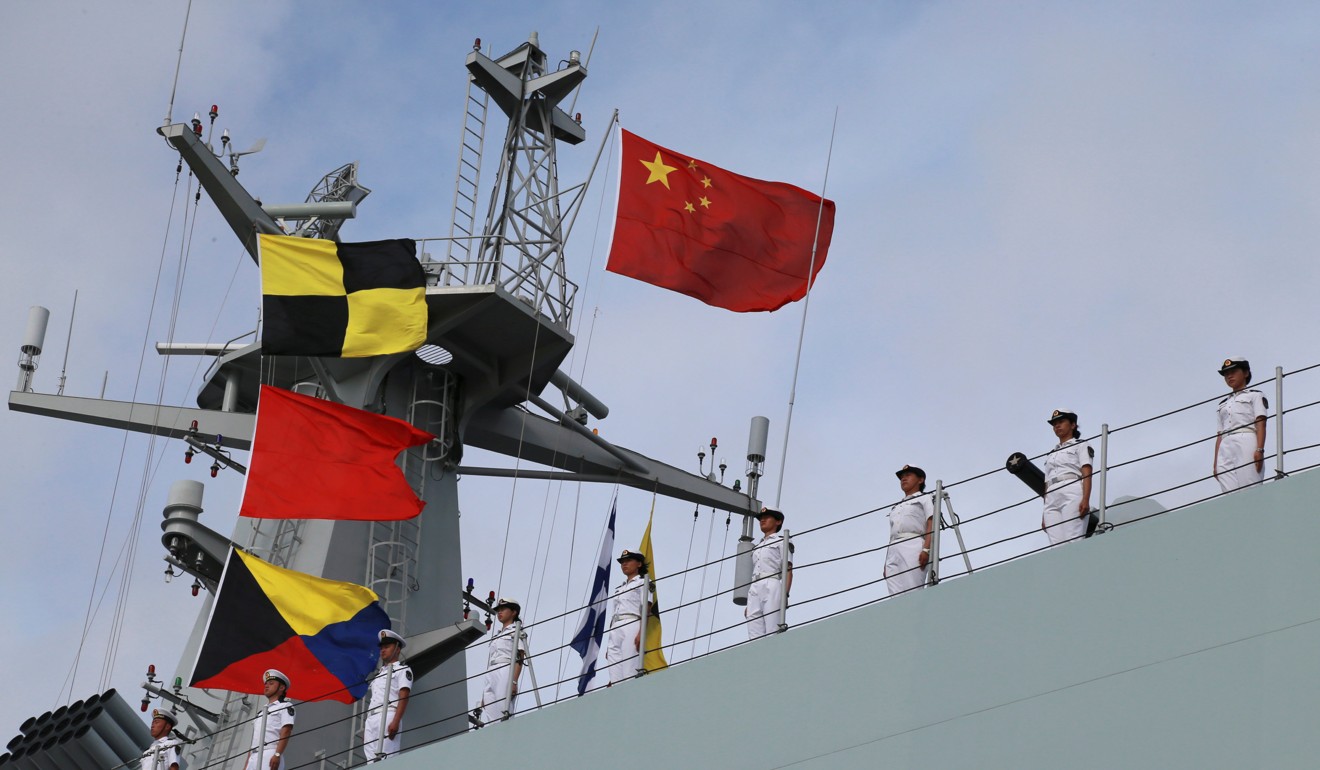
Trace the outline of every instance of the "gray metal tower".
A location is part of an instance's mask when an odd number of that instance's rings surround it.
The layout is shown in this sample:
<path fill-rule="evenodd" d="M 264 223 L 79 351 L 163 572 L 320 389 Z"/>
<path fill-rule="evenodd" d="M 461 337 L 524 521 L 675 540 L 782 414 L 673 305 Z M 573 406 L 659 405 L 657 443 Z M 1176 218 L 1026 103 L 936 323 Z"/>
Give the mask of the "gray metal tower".
<path fill-rule="evenodd" d="M 457 476 L 461 474 L 505 476 L 509 470 L 459 465 L 466 445 L 552 467 L 519 470 L 520 477 L 620 483 L 744 515 L 760 509 L 749 496 L 605 441 L 585 426 L 589 416 L 603 420 L 609 409 L 559 369 L 574 342 L 569 330 L 574 287 L 565 277 L 561 212 L 555 162 L 556 141 L 578 144 L 586 137 L 580 125 L 557 106 L 587 75 L 574 53 L 552 73 L 533 33 L 530 41 L 495 61 L 474 50 L 466 58 L 472 83 L 487 91 L 510 119 L 485 232 L 472 236 L 481 245 L 475 262 L 467 248 L 449 250 L 445 262 L 427 262 L 428 345 L 419 352 L 362 359 L 264 357 L 260 346 L 157 345 L 162 354 L 217 356 L 193 409 L 14 391 L 10 409 L 176 438 L 214 449 L 251 449 L 259 384 L 274 385 L 404 419 L 441 437 L 430 445 L 411 450 L 402 458 L 405 475 L 426 506 L 418 518 L 405 522 L 240 520 L 229 539 L 201 523 L 201 490 L 172 492 L 163 524 L 167 560 L 213 592 L 231 542 L 296 571 L 370 585 L 408 644 L 408 658 L 417 676 L 405 723 L 404 749 L 467 729 L 464 648 L 484 634 L 484 626 L 461 618 L 461 565 Z M 276 218 L 298 221 L 301 236 L 332 238 L 368 191 L 357 184 L 355 163 L 328 174 L 305 203 L 262 207 L 186 123 L 157 129 L 187 163 L 239 240 L 256 260 L 256 232 L 282 233 Z M 194 764 L 240 768 L 251 727 L 231 728 L 254 713 L 257 698 L 184 689 L 179 693 L 155 689 L 165 699 L 188 702 L 180 728 L 197 739 L 189 755 Z M 360 761 L 361 708 L 327 702 L 298 705 L 298 738 L 289 745 L 290 767 L 322 760 L 344 766 Z M 485 102 L 474 119 L 470 88 L 467 126 L 478 127 L 474 147 L 461 148 L 459 190 L 468 192 L 467 218 L 453 230 L 456 238 L 476 221 L 475 202 L 485 124 Z M 175 675 L 188 679 L 212 604 L 209 592 Z M 562 411 L 541 395 L 552 384 L 574 408 Z"/>

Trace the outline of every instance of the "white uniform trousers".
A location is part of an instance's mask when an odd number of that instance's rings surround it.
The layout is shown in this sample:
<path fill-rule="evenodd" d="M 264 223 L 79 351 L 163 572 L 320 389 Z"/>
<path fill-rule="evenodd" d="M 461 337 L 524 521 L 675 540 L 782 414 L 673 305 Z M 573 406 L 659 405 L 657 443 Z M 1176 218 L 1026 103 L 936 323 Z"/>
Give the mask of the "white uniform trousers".
<path fill-rule="evenodd" d="M 373 713 L 369 712 L 365 719 L 363 734 L 364 743 L 363 750 L 367 761 L 374 761 L 381 760 L 388 756 L 399 753 L 402 729 L 392 738 L 386 737 L 379 755 L 377 753 L 377 748 L 381 734 L 381 716 L 379 711 Z M 393 719 L 396 709 L 390 709 L 385 721 L 386 728 Z"/>
<path fill-rule="evenodd" d="M 1055 545 L 1081 538 L 1085 535 L 1087 519 L 1079 516 L 1079 506 L 1081 501 L 1082 483 L 1079 479 L 1061 483 L 1057 489 L 1047 490 L 1044 500 L 1044 507 L 1042 525 L 1051 545 Z"/>
<path fill-rule="evenodd" d="M 923 546 L 923 536 L 915 536 L 890 543 L 887 550 L 884 572 L 887 588 L 891 596 L 922 587 L 927 583 L 928 569 L 920 567 L 919 559 Z"/>
<path fill-rule="evenodd" d="M 1263 478 L 1263 463 L 1261 471 L 1257 471 L 1255 463 L 1257 443 L 1254 430 L 1225 434 L 1221 438 L 1215 464 L 1217 479 L 1223 492 L 1230 492 L 1240 488 L 1261 482 Z"/>
<path fill-rule="evenodd" d="M 265 750 L 263 761 L 258 763 L 257 751 L 252 751 L 245 766 L 245 770 L 269 770 L 270 766 L 269 763 L 275 749 L 268 746 Z M 278 770 L 285 770 L 284 756 L 279 758 Z"/>
<path fill-rule="evenodd" d="M 618 625 L 612 625 L 609 631 L 605 651 L 609 682 L 616 683 L 634 677 L 639 666 L 637 646 L 635 642 L 639 629 L 639 618 L 623 619 Z"/>
<path fill-rule="evenodd" d="M 777 575 L 756 580 L 749 586 L 746 616 L 748 620 L 747 627 L 750 640 L 778 631 L 783 617 L 781 604 L 782 598 L 782 582 Z"/>
<path fill-rule="evenodd" d="M 512 714 L 516 700 L 516 693 L 513 702 L 506 705 L 506 697 L 508 693 L 509 677 L 512 672 L 512 666 L 508 664 L 502 664 L 487 671 L 484 677 L 482 694 L 478 705 L 482 710 L 481 719 L 485 722 L 491 722 L 501 720 L 506 716 L 505 710 Z"/>

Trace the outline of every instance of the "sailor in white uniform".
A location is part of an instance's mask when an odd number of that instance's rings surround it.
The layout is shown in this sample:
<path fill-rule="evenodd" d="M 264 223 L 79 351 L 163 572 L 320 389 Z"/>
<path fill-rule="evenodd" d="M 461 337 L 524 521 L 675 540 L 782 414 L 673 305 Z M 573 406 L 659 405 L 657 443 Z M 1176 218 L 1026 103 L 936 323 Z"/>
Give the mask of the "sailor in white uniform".
<path fill-rule="evenodd" d="M 517 638 L 520 624 L 515 622 L 520 618 L 520 604 L 511 598 L 501 598 L 493 608 L 501 627 L 494 633 L 488 647 L 488 668 L 484 678 L 482 694 L 473 713 L 477 720 L 491 721 L 508 719 L 514 711 L 514 700 L 508 700 L 510 693 L 510 673 L 513 675 L 512 694 L 516 700 L 517 683 L 521 673 L 526 650 L 523 640 Z"/>
<path fill-rule="evenodd" d="M 889 516 L 890 533 L 884 569 L 887 588 L 891 596 L 923 587 L 927 583 L 933 509 L 933 497 L 925 493 L 926 473 L 920 467 L 905 465 L 896 474 L 905 498 L 890 509 Z"/>
<path fill-rule="evenodd" d="M 381 629 L 378 634 L 381 666 L 369 681 L 368 709 L 364 718 L 363 751 L 368 762 L 380 761 L 399 752 L 401 739 L 400 732 L 402 719 L 407 708 L 413 679 L 411 668 L 399 659 L 406 642 L 400 635 L 390 629 Z M 384 719 L 385 732 L 382 740 L 382 708 L 386 708 Z"/>
<path fill-rule="evenodd" d="M 632 678 L 639 667 L 638 653 L 640 649 L 640 619 L 646 570 L 644 556 L 625 549 L 617 561 L 626 580 L 614 589 L 611 598 L 611 618 L 605 654 L 610 684 Z"/>
<path fill-rule="evenodd" d="M 792 543 L 788 542 L 787 591 L 781 580 L 784 555 L 784 542 L 788 537 L 782 533 L 784 513 L 773 509 L 763 508 L 757 518 L 763 538 L 752 550 L 753 581 L 749 586 L 745 616 L 748 620 L 747 626 L 749 639 L 754 639 L 779 630 L 784 621 L 782 601 L 792 587 Z"/>
<path fill-rule="evenodd" d="M 177 725 L 177 718 L 172 712 L 154 708 L 152 721 L 150 725 L 150 733 L 154 741 L 143 754 L 140 764 L 140 770 L 180 770 L 181 762 L 180 746 L 182 742 L 170 734 Z"/>
<path fill-rule="evenodd" d="M 1216 440 L 1214 460 L 1214 474 L 1224 492 L 1230 492 L 1243 487 L 1260 483 L 1263 479 L 1268 401 L 1258 390 L 1245 388 L 1251 381 L 1250 363 L 1244 358 L 1231 358 L 1225 360 L 1219 371 L 1228 386 L 1233 392 L 1218 404 L 1218 434 Z"/>
<path fill-rule="evenodd" d="M 1077 427 L 1077 415 L 1072 412 L 1055 409 L 1048 421 L 1060 443 L 1047 456 L 1044 471 L 1046 483 L 1042 527 L 1053 546 L 1085 536 L 1090 509 L 1091 477 L 1094 450 L 1080 438 L 1081 434 Z"/>
<path fill-rule="evenodd" d="M 253 736 L 245 770 L 285 770 L 284 755 L 295 723 L 295 708 L 285 697 L 291 682 L 286 675 L 275 669 L 269 669 L 263 673 L 264 693 L 267 699 L 264 736 L 262 732 L 262 715 L 260 711 L 253 718 Z"/>

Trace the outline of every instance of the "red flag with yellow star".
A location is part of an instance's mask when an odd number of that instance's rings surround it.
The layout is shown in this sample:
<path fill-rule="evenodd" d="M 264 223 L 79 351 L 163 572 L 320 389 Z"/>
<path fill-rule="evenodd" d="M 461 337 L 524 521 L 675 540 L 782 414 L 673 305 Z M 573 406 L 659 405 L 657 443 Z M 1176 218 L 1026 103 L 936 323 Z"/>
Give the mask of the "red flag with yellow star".
<path fill-rule="evenodd" d="M 626 130 L 621 130 L 622 159 L 615 229 L 607 270 L 694 297 L 708 304 L 739 312 L 772 311 L 804 296 L 810 283 L 824 264 L 833 231 L 835 204 L 796 186 L 744 177 L 654 144 Z"/>

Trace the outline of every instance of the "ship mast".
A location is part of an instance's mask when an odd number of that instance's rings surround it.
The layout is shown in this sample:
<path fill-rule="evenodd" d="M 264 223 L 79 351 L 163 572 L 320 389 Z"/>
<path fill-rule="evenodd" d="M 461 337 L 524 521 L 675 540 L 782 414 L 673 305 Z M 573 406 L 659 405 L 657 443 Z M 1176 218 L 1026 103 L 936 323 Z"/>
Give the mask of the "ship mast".
<path fill-rule="evenodd" d="M 610 443 L 586 427 L 589 417 L 603 420 L 609 409 L 559 369 L 574 344 L 569 328 L 575 286 L 565 277 L 563 216 L 556 167 L 557 143 L 579 144 L 586 138 L 581 126 L 557 105 L 587 77 L 575 51 L 553 72 L 534 32 L 529 41 L 496 60 L 474 50 L 468 54 L 469 102 L 457 187 L 473 204 L 455 207 L 455 243 L 476 220 L 475 193 L 485 129 L 485 99 L 475 112 L 472 86 L 484 91 L 509 118 L 485 229 L 469 238 L 480 246 L 448 249 L 443 261 L 425 260 L 429 319 L 427 345 L 417 353 L 353 359 L 262 356 L 261 345 L 157 345 L 161 354 L 217 356 L 194 409 L 15 391 L 10 397 L 11 409 L 185 440 L 219 454 L 252 446 L 258 388 L 263 383 L 398 417 L 440 437 L 404 455 L 404 473 L 426 505 L 418 518 L 404 522 L 240 520 L 228 539 L 201 523 L 201 484 L 172 490 L 163 525 L 167 560 L 207 588 L 207 597 L 177 671 L 187 682 L 206 624 L 215 587 L 229 546 L 235 543 L 288 568 L 333 579 L 364 583 L 377 592 L 396 629 L 405 636 L 417 684 L 409 704 L 405 748 L 466 730 L 466 686 L 443 686 L 466 679 L 463 650 L 485 632 L 481 623 L 461 620 L 461 563 L 457 477 L 461 474 L 505 476 L 505 469 L 459 465 L 466 445 L 558 469 L 520 469 L 520 477 L 613 482 L 747 516 L 760 505 L 746 494 Z M 334 238 L 369 190 L 358 185 L 356 163 L 327 174 L 306 202 L 274 207 L 257 202 L 189 124 L 174 124 L 157 130 L 187 163 L 237 237 L 256 260 L 256 233 L 291 230 L 308 237 Z M 257 697 L 155 689 L 157 696 L 187 704 L 180 728 L 199 737 L 189 757 L 208 766 L 240 767 L 250 729 L 228 729 L 255 712 Z M 300 704 L 297 732 L 317 738 L 290 743 L 290 766 L 322 760 L 345 766 L 360 761 L 361 704 L 352 720 L 341 703 Z M 552 384 L 573 407 L 561 410 L 541 395 Z"/>

